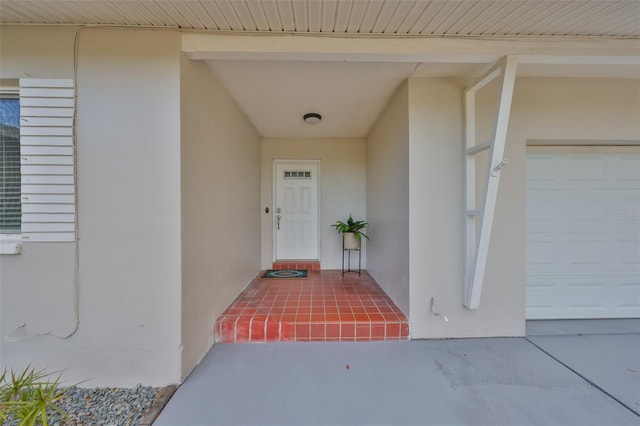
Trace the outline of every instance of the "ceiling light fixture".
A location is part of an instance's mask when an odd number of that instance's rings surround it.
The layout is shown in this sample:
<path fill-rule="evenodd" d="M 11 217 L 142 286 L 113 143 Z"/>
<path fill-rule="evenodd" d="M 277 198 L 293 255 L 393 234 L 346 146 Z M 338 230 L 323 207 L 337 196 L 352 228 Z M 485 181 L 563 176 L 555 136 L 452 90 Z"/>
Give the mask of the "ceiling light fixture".
<path fill-rule="evenodd" d="M 303 119 L 305 123 L 310 124 L 316 124 L 320 122 L 322 118 L 321 114 L 315 113 L 306 113 L 308 114 L 304 114 Z"/>

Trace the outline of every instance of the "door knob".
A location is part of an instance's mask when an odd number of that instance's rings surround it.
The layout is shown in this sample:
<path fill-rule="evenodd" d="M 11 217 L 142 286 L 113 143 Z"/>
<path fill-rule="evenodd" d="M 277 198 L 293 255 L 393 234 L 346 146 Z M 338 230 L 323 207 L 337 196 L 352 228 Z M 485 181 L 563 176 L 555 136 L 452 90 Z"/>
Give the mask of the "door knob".
<path fill-rule="evenodd" d="M 277 219 L 277 230 L 280 230 L 280 223 L 281 215 L 278 214 L 276 217 Z"/>

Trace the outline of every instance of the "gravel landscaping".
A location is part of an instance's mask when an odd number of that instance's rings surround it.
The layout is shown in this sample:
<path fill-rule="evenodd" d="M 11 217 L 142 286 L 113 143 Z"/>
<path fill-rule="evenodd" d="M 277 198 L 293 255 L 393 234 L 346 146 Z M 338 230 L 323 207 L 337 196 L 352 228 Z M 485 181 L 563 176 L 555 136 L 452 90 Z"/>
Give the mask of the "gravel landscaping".
<path fill-rule="evenodd" d="M 162 408 L 171 394 L 167 395 L 166 388 L 157 388 L 139 385 L 134 388 L 87 388 L 71 387 L 65 391 L 65 397 L 56 404 L 70 416 L 66 421 L 59 415 L 53 414 L 50 419 L 50 425 L 93 426 L 119 426 L 124 425 L 131 426 L 140 425 L 144 417 L 144 424 L 150 424 L 153 420 L 144 415 L 156 407 Z"/>

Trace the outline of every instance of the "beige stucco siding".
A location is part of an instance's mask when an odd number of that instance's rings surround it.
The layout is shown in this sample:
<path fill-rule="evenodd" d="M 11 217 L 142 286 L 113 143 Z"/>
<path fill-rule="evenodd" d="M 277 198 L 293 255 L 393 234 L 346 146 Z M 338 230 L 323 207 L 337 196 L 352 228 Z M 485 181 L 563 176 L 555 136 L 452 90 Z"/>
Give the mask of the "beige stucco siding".
<path fill-rule="evenodd" d="M 3 341 L 0 359 L 3 365 L 19 366 L 27 363 L 52 370 L 66 370 L 64 378 L 71 382 L 86 380 L 85 385 L 133 386 L 138 383 L 161 385 L 180 381 L 180 174 L 179 33 L 167 31 L 133 31 L 86 29 L 79 34 L 77 145 L 79 216 L 79 245 L 80 325 L 77 333 L 68 339 L 41 336 L 18 342 Z M 0 256 L 1 330 L 2 336 L 24 322 L 34 332 L 52 330 L 63 335 L 74 327 L 72 293 L 75 250 L 73 243 L 25 243 L 22 255 Z M 0 70 L 3 78 L 37 77 L 48 78 L 73 78 L 74 28 L 1 27 L 2 59 Z"/>
<path fill-rule="evenodd" d="M 365 139 L 263 139 L 203 62 L 193 62 L 180 55 L 180 32 L 62 27 L 0 27 L 1 79 L 38 78 L 74 78 L 74 41 L 77 36 L 77 153 L 79 226 L 78 261 L 80 325 L 77 333 L 65 340 L 48 334 L 17 341 L 11 337 L 42 332 L 69 333 L 75 326 L 73 293 L 76 243 L 25 243 L 22 255 L 0 255 L 0 365 L 20 366 L 29 363 L 38 368 L 66 370 L 65 379 L 74 382 L 88 379 L 86 386 L 164 385 L 181 381 L 202 358 L 213 342 L 213 322 L 261 268 L 271 267 L 273 214 L 264 214 L 265 206 L 273 210 L 273 159 L 312 159 L 321 161 L 321 257 L 323 269 L 341 268 L 341 238 L 330 225 L 351 213 L 370 222 L 362 263 L 410 319 L 412 338 L 515 336 L 524 335 L 526 263 L 526 143 L 640 143 L 640 79 L 517 78 L 505 154 L 510 160 L 502 172 L 483 293 L 478 311 L 463 308 L 464 262 L 463 83 L 447 78 L 411 78 L 397 89 Z M 492 128 L 497 86 L 493 83 L 478 95 L 479 142 L 488 138 Z M 429 313 L 432 296 L 448 322 Z M 479 166 L 478 181 L 485 179 Z"/>
<path fill-rule="evenodd" d="M 213 325 L 216 319 L 260 270 L 260 139 L 253 126 L 203 63 L 189 60 L 183 57 L 181 63 L 181 188 L 182 228 L 182 309 L 181 324 L 183 353 L 182 374 L 184 378 L 204 356 L 213 343 Z"/>
<path fill-rule="evenodd" d="M 409 190 L 409 123 L 408 84 L 404 83 L 399 87 L 374 125 L 367 138 L 367 216 L 370 223 L 369 234 L 371 240 L 367 257 L 368 270 L 385 291 L 405 314 L 409 315 L 410 294 L 409 283 L 410 239 L 409 218 L 410 197 Z"/>

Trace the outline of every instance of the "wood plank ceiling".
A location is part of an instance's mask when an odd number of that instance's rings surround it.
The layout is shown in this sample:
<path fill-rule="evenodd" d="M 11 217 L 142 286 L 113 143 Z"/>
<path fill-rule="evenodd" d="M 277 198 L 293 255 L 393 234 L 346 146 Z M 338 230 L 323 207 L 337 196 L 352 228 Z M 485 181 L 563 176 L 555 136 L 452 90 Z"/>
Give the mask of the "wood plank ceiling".
<path fill-rule="evenodd" d="M 640 0 L 0 0 L 0 24 L 33 24 L 135 26 L 167 27 L 193 30 L 249 32 L 385 36 L 551 36 L 640 38 Z"/>

